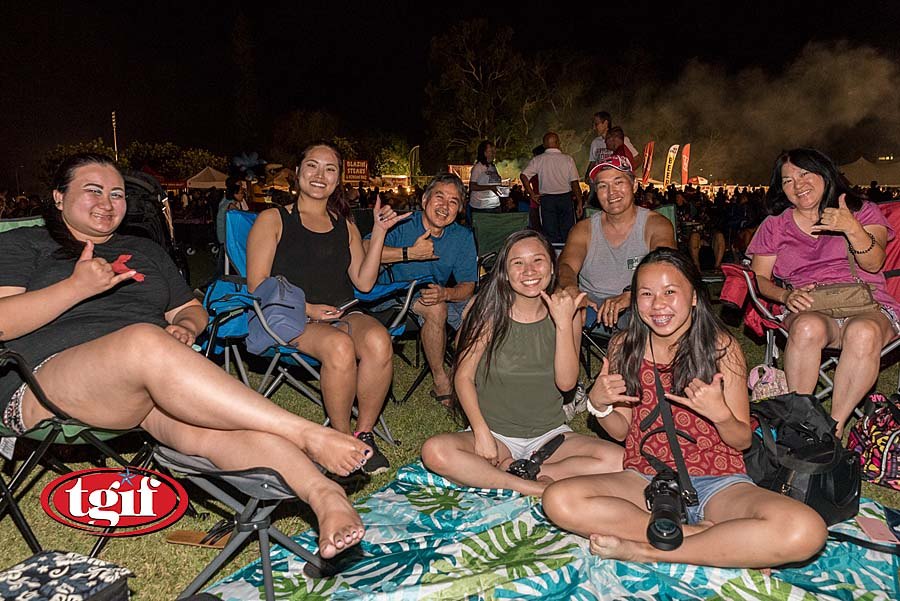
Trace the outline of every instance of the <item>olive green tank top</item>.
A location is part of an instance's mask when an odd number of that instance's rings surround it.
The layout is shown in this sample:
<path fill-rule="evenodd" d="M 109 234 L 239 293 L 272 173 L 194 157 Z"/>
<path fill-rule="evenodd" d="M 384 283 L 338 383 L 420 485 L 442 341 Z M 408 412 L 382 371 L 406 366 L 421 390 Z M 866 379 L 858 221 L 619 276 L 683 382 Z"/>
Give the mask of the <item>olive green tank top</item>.
<path fill-rule="evenodd" d="M 485 377 L 486 368 L 484 355 L 480 358 L 475 380 L 480 410 L 488 426 L 492 431 L 505 436 L 520 438 L 530 438 L 539 436 L 565 423 L 565 416 L 562 409 L 562 396 L 555 383 L 555 327 L 549 315 L 541 321 L 528 324 L 511 321 L 507 336 L 494 351 L 489 375 Z"/>

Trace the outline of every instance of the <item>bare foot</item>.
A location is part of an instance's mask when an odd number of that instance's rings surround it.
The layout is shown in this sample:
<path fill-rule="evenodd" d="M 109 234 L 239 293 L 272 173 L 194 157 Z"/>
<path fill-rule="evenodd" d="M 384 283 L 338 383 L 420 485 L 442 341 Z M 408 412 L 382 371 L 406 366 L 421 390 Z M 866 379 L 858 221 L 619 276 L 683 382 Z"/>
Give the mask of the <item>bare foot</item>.
<path fill-rule="evenodd" d="M 323 426 L 313 425 L 303 433 L 301 448 L 311 459 L 329 471 L 340 476 L 345 476 L 362 467 L 372 452 L 371 448 L 363 442 L 351 436 Z"/>
<path fill-rule="evenodd" d="M 590 549 L 591 553 L 605 559 L 612 559 L 637 562 L 642 561 L 640 554 L 640 544 L 633 541 L 624 540 L 617 537 L 608 535 L 592 534 L 590 537 Z"/>
<path fill-rule="evenodd" d="M 843 438 L 844 423 L 838 422 L 836 426 L 835 425 L 834 435 L 836 439 L 840 440 L 844 439 Z"/>
<path fill-rule="evenodd" d="M 539 477 L 538 479 L 533 481 L 527 480 L 521 480 L 521 483 L 515 490 L 525 495 L 541 497 L 544 491 L 552 482 L 549 478 L 543 477 Z"/>
<path fill-rule="evenodd" d="M 319 544 L 319 552 L 322 558 L 331 558 L 361 541 L 365 533 L 365 529 L 360 517 L 340 488 L 328 485 L 320 492 L 310 495 L 309 504 L 318 518 Z"/>
<path fill-rule="evenodd" d="M 446 373 L 442 373 L 441 376 L 435 377 L 433 391 L 435 395 L 450 395 L 452 391 L 452 388 L 450 380 Z"/>

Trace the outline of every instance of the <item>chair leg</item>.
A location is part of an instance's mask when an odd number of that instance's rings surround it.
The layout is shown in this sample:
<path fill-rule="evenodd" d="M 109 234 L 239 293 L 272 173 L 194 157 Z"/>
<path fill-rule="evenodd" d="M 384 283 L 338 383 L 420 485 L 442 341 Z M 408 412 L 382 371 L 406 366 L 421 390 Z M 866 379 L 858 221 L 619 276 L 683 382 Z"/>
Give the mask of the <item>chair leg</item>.
<path fill-rule="evenodd" d="M 45 456 L 50 447 L 56 440 L 60 430 L 55 430 L 47 436 L 29 456 L 12 478 L 8 486 L 11 494 L 15 494 L 15 492 L 18 488 L 28 477 L 34 468 Z M 71 471 L 67 467 L 65 471 Z M 2 505 L 0 505 L 0 511 L 2 511 Z"/>
<path fill-rule="evenodd" d="M 268 530 L 266 527 L 258 531 L 260 555 L 263 573 L 264 587 L 266 601 L 274 601 L 274 588 Z"/>
<path fill-rule="evenodd" d="M 318 553 L 315 554 L 298 545 L 295 541 L 273 526 L 270 526 L 268 530 L 269 535 L 280 545 L 307 562 L 304 572 L 307 576 L 314 578 L 330 577 L 338 573 L 339 571 L 334 563 L 321 557 Z"/>
<path fill-rule="evenodd" d="M 4 508 L 8 509 L 11 518 L 28 545 L 33 554 L 39 553 L 43 550 L 30 526 L 21 511 L 16 501 L 6 483 L 3 477 L 0 477 L 0 518 L 3 514 Z"/>
<path fill-rule="evenodd" d="M 408 401 L 411 396 L 418 388 L 422 384 L 424 380 L 430 373 L 429 367 L 426 364 L 420 371 L 416 378 L 401 400 L 398 401 L 398 404 L 402 404 Z"/>
<path fill-rule="evenodd" d="M 235 529 L 229 541 L 219 554 L 198 575 L 178 597 L 180 599 L 191 596 L 199 590 L 201 586 L 214 576 L 228 560 L 240 550 L 250 537 L 268 529 L 271 524 L 270 516 L 279 504 L 277 502 L 259 509 L 259 499 L 250 499 L 235 515 Z M 188 479 L 214 497 L 235 509 L 242 506 L 229 495 L 206 479 L 199 476 L 192 476 Z"/>
<path fill-rule="evenodd" d="M 395 446 L 399 446 L 400 442 L 394 439 L 390 430 L 385 421 L 383 414 L 379 416 L 379 423 L 380 427 L 374 427 L 374 432 L 387 442 Z"/>
<path fill-rule="evenodd" d="M 241 380 L 246 386 L 250 387 L 249 380 L 242 358 L 240 352 L 236 345 L 233 350 L 234 356 L 234 361 L 236 370 Z"/>
<path fill-rule="evenodd" d="M 237 532 L 233 534 L 228 543 L 222 550 L 179 595 L 177 599 L 184 599 L 194 594 L 238 551 L 252 534 L 252 532 L 249 531 L 245 532 Z"/>
<path fill-rule="evenodd" d="M 276 355 L 272 360 L 267 368 L 265 373 L 257 390 L 260 393 L 268 387 L 269 381 L 280 359 L 280 355 Z"/>

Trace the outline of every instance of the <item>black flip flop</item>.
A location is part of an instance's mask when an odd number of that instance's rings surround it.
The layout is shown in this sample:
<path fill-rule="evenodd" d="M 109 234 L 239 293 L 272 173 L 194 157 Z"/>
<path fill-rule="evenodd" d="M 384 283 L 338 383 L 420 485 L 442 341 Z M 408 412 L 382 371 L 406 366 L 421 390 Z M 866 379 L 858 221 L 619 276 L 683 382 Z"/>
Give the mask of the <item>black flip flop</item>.
<path fill-rule="evenodd" d="M 452 409 L 452 394 L 442 394 L 438 395 L 433 389 L 429 391 L 429 395 L 443 407 L 449 411 Z"/>

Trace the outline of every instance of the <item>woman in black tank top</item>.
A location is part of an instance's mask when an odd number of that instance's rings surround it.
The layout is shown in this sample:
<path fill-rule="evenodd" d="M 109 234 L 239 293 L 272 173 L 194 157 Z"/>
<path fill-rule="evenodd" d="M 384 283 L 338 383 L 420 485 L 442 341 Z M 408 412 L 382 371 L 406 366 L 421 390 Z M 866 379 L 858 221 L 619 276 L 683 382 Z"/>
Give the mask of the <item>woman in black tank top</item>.
<path fill-rule="evenodd" d="M 342 160 L 339 152 L 331 144 L 316 144 L 304 150 L 297 172 L 298 197 L 296 203 L 285 208 L 270 209 L 261 213 L 249 234 L 247 248 L 247 282 L 251 292 L 267 277 L 281 274 L 304 290 L 307 299 L 306 312 L 310 320 L 303 334 L 291 342 L 298 350 L 322 362 L 321 381 L 324 405 L 333 427 L 342 432 L 351 433 L 351 410 L 355 397 L 360 401 L 356 432 L 358 436 L 376 451 L 363 468 L 370 473 L 387 470 L 387 462 L 375 447 L 371 432 L 382 409 L 392 377 L 392 347 L 388 332 L 377 320 L 361 313 L 342 314 L 336 307 L 353 298 L 354 287 L 364 292 L 371 290 L 377 279 L 385 235 L 388 229 L 409 215 L 397 215 L 390 206 L 375 205 L 375 221 L 368 252 L 364 250 L 359 232 L 352 219 L 340 182 Z M 341 324 L 329 323 L 339 319 Z"/>

